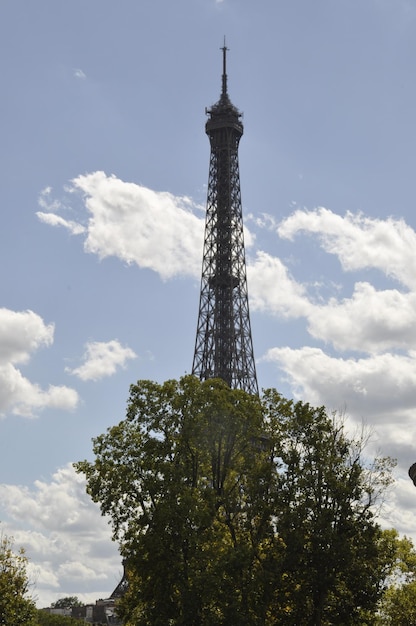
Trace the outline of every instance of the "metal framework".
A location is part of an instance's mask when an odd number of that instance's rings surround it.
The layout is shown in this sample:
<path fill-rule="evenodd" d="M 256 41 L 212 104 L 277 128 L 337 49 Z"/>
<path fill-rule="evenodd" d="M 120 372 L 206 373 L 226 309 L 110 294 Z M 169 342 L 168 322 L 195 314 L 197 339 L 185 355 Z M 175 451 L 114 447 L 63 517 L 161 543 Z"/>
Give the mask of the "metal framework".
<path fill-rule="evenodd" d="M 116 600 L 120 598 L 124 595 L 127 590 L 128 586 L 128 583 L 126 571 L 126 564 L 124 560 L 123 561 L 123 575 L 121 580 L 116 587 L 110 596 L 110 598 Z"/>
<path fill-rule="evenodd" d="M 218 377 L 223 379 L 231 388 L 240 388 L 252 394 L 258 394 L 258 387 L 252 341 L 248 299 L 238 154 L 239 142 L 243 133 L 242 115 L 229 99 L 227 88 L 226 57 L 227 49 L 224 41 L 223 58 L 222 91 L 219 101 L 205 112 L 209 115 L 206 125 L 206 132 L 209 138 L 211 147 L 200 299 L 195 348 L 192 372 L 202 380 Z"/>
<path fill-rule="evenodd" d="M 239 141 L 243 133 L 242 115 L 230 101 L 227 90 L 226 57 L 227 48 L 224 41 L 223 55 L 222 93 L 219 101 L 206 111 L 209 116 L 206 125 L 206 132 L 210 139 L 211 149 L 200 299 L 196 339 L 192 372 L 202 380 L 219 377 L 232 388 L 242 389 L 249 393 L 258 395 L 258 388 L 251 333 L 247 285 L 238 156 Z M 123 576 L 110 598 L 118 598 L 124 594 L 128 585 L 125 569 Z"/>

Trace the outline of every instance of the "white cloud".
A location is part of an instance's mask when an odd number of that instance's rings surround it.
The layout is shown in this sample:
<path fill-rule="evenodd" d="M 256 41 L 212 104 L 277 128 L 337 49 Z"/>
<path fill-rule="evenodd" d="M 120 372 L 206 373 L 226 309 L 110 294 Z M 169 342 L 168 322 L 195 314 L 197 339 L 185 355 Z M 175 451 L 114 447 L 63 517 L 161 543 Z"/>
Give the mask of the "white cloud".
<path fill-rule="evenodd" d="M 383 276 L 394 277 L 405 289 L 378 289 L 367 281 L 357 281 L 350 296 L 324 298 L 322 294 L 317 298 L 311 296 L 311 286 L 298 281 L 289 271 L 282 261 L 263 252 L 258 252 L 254 264 L 248 268 L 249 288 L 252 310 L 265 311 L 281 316 L 292 318 L 304 317 L 311 336 L 342 351 L 349 350 L 372 353 L 379 353 L 387 350 L 408 349 L 416 347 L 416 293 L 412 290 L 416 285 L 416 257 L 413 252 L 416 245 L 416 232 L 401 220 L 378 220 L 347 214 L 344 218 L 322 208 L 311 212 L 297 210 L 277 227 L 271 216 L 264 216 L 256 223 L 261 228 L 276 229 L 280 236 L 290 239 L 304 231 L 316 236 L 324 250 L 339 257 L 343 269 L 351 272 L 371 268 L 379 269 L 381 280 Z M 309 261 L 304 258 L 297 265 L 297 271 L 302 274 L 303 264 Z M 325 281 L 319 274 L 319 281 Z"/>
<path fill-rule="evenodd" d="M 41 191 L 39 195 L 38 202 L 39 206 L 49 212 L 53 211 L 57 211 L 61 209 L 62 205 L 60 201 L 56 199 L 52 199 L 52 187 L 48 186 Z"/>
<path fill-rule="evenodd" d="M 75 68 L 73 71 L 73 76 L 78 79 L 83 80 L 87 79 L 86 78 L 86 74 L 83 71 L 83 70 L 79 68 Z"/>
<path fill-rule="evenodd" d="M 31 311 L 18 312 L 3 308 L 0 311 L 0 414 L 11 413 L 23 416 L 31 417 L 43 408 L 71 409 L 75 408 L 78 402 L 78 395 L 76 391 L 65 386 L 50 386 L 45 390 L 25 377 L 15 365 L 27 363 L 35 350 L 42 346 L 50 346 L 53 342 L 54 328 L 53 324 L 46 325 L 40 316 Z"/>
<path fill-rule="evenodd" d="M 301 231 L 317 235 L 325 251 L 338 257 L 344 270 L 351 271 L 367 268 L 375 268 L 410 288 L 416 288 L 416 232 L 402 220 L 398 220 L 391 218 L 385 220 L 370 218 L 360 214 L 347 213 L 344 217 L 340 216 L 325 208 L 318 208 L 312 211 L 298 209 L 290 216 L 282 222 L 278 228 L 278 233 L 281 237 L 292 239 Z"/>
<path fill-rule="evenodd" d="M 307 310 L 308 330 L 313 337 L 332 344 L 335 348 L 342 351 L 351 350 L 362 352 L 375 353 L 383 352 L 390 349 L 408 349 L 416 347 L 416 293 L 402 293 L 397 290 L 385 290 L 377 291 L 369 282 L 359 282 L 355 285 L 353 294 L 351 298 L 344 298 L 341 302 L 332 297 L 325 305 L 312 306 Z"/>
<path fill-rule="evenodd" d="M 76 235 L 82 234 L 87 230 L 84 226 L 76 222 L 69 220 L 67 220 L 60 216 L 53 213 L 47 213 L 38 211 L 37 215 L 40 220 L 45 223 L 52 226 L 61 226 L 69 230 L 71 234 Z"/>
<path fill-rule="evenodd" d="M 62 585 L 64 586 L 68 583 L 75 584 L 78 589 L 86 582 L 90 583 L 93 581 L 107 581 L 107 574 L 101 571 L 97 571 L 84 563 L 78 562 L 70 561 L 64 563 L 59 566 L 58 575 Z"/>
<path fill-rule="evenodd" d="M 179 197 L 167 192 L 157 192 L 138 184 L 125 182 L 113 176 L 108 176 L 103 172 L 97 172 L 85 175 L 81 175 L 73 179 L 71 192 L 77 191 L 82 193 L 88 217 L 85 224 L 66 219 L 53 213 L 38 212 L 38 218 L 52 226 L 64 226 L 73 234 L 85 234 L 84 250 L 97 255 L 101 259 L 114 256 L 128 263 L 136 263 L 139 267 L 148 268 L 156 272 L 164 279 L 180 275 L 198 276 L 200 272 L 202 251 L 204 220 L 193 213 L 193 209 L 197 208 L 188 197 Z"/>
<path fill-rule="evenodd" d="M 415 537 L 416 521 L 416 510 L 414 504 L 416 493 L 415 487 L 410 479 L 407 469 L 397 472 L 397 481 L 390 493 L 385 508 L 383 516 L 387 527 L 395 527 L 401 535 L 413 536 L 413 541 Z M 413 456 L 412 462 L 415 460 Z M 411 464 L 409 462 L 407 467 Z"/>
<path fill-rule="evenodd" d="M 108 342 L 93 342 L 87 343 L 85 352 L 83 356 L 84 364 L 79 367 L 74 369 L 66 368 L 67 371 L 85 381 L 90 380 L 96 381 L 104 377 L 110 376 L 114 374 L 118 367 L 125 367 L 128 360 L 138 358 L 134 351 L 127 347 L 123 347 L 117 340 L 112 340 Z"/>
<path fill-rule="evenodd" d="M 45 211 L 37 211 L 37 216 L 43 223 L 56 227 L 65 227 L 72 235 L 85 235 L 84 250 L 97 255 L 101 259 L 113 256 L 129 264 L 136 263 L 139 267 L 151 269 L 159 274 L 163 280 L 180 275 L 199 277 L 202 261 L 204 218 L 199 216 L 202 207 L 185 196 L 175 196 L 168 192 L 158 192 L 138 184 L 125 182 L 113 176 L 108 176 L 102 171 L 76 177 L 65 189 L 74 203 L 74 195 L 82 195 L 86 213 L 80 220 L 68 219 L 58 212 L 70 211 L 72 218 L 74 211 L 61 201 L 51 199 L 52 190 L 49 186 L 40 193 L 39 204 Z M 254 235 L 244 227 L 245 246 L 249 249 L 254 243 Z"/>
<path fill-rule="evenodd" d="M 40 211 L 36 213 L 37 216 L 42 222 L 52 226 L 61 226 L 69 230 L 71 234 L 78 235 L 82 234 L 86 231 L 84 226 L 72 220 L 68 220 L 57 214 L 57 212 L 66 208 L 59 199 L 52 199 L 52 188 L 49 185 L 40 192 L 38 200 L 39 206 L 45 211 Z M 65 190 L 69 193 L 69 189 Z"/>
<path fill-rule="evenodd" d="M 310 309 L 310 304 L 307 297 L 306 289 L 292 278 L 281 260 L 264 252 L 258 252 L 255 261 L 247 268 L 250 298 L 252 310 L 267 311 L 279 315 L 290 317 L 298 317 L 306 315 Z"/>
<path fill-rule="evenodd" d="M 416 380 L 416 352 L 405 355 L 387 353 L 359 359 L 330 356 L 321 349 L 307 346 L 299 349 L 292 349 L 288 347 L 270 349 L 263 358 L 276 363 L 282 368 L 288 377 L 297 396 L 306 399 L 313 405 L 325 405 L 332 410 L 346 408 L 348 412 L 357 418 L 371 419 L 371 423 L 377 425 L 393 419 L 397 427 L 399 420 L 408 428 L 414 420 L 414 415 Z"/>
<path fill-rule="evenodd" d="M 9 363 L 26 363 L 30 357 L 30 353 L 43 345 L 48 347 L 53 343 L 54 329 L 54 324 L 46 325 L 40 316 L 29 310 L 18 312 L 4 308 L 0 308 L 0 364 Z"/>
<path fill-rule="evenodd" d="M 121 562 L 116 545 L 111 540 L 111 532 L 107 518 L 102 517 L 98 508 L 86 493 L 84 478 L 76 474 L 70 464 L 57 470 L 50 481 L 36 481 L 32 487 L 0 484 L 0 498 L 4 512 L 9 520 L 1 525 L 6 533 L 14 536 L 16 546 L 24 546 L 30 562 L 31 577 L 35 582 L 35 594 L 38 598 L 38 606 L 47 606 L 60 597 L 67 595 L 77 595 L 85 602 L 95 601 L 99 597 L 108 597 L 120 580 Z"/>
<path fill-rule="evenodd" d="M 10 411 L 14 414 L 26 417 L 33 417 L 41 410 L 47 408 L 52 409 L 71 410 L 75 409 L 78 403 L 79 399 L 77 392 L 73 389 L 66 386 L 56 386 L 50 385 L 45 391 L 38 385 L 30 381 L 21 374 L 21 372 L 10 364 L 4 366 L 0 366 L 0 412 L 4 414 Z"/>

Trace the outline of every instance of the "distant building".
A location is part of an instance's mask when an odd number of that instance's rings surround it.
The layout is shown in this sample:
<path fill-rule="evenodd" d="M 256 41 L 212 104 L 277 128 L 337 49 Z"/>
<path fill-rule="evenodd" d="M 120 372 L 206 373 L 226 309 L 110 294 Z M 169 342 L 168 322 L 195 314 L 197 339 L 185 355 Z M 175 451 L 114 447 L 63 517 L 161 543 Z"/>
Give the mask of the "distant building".
<path fill-rule="evenodd" d="M 70 608 L 46 608 L 41 610 L 53 615 L 58 615 L 70 617 L 72 616 L 72 609 Z"/>
<path fill-rule="evenodd" d="M 95 605 L 87 605 L 83 607 L 73 607 L 72 612 L 72 617 L 77 618 L 82 618 L 87 623 L 96 625 L 115 626 L 121 626 L 121 621 L 117 618 L 115 610 L 115 600 L 111 598 L 107 599 L 101 599 L 96 601 Z"/>
<path fill-rule="evenodd" d="M 54 615 L 60 615 L 74 618 L 79 620 L 84 623 L 96 626 L 121 626 L 121 621 L 117 618 L 115 608 L 115 601 L 113 598 L 97 600 L 95 604 L 89 604 L 84 606 L 61 609 L 47 608 L 44 611 Z"/>

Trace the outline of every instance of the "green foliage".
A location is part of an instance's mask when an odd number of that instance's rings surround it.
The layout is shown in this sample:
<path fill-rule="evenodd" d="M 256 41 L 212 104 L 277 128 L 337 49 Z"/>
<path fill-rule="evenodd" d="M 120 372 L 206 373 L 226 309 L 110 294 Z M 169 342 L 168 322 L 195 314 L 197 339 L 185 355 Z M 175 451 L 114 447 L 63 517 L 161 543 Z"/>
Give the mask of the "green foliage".
<path fill-rule="evenodd" d="M 334 416 L 328 416 L 324 408 L 314 408 L 302 403 L 286 403 L 274 389 L 264 394 L 263 403 L 275 442 L 276 465 L 280 465 L 279 476 L 274 505 L 276 529 L 285 547 L 280 566 L 280 584 L 277 589 L 273 614 L 287 616 L 281 623 L 297 625 L 338 624 L 342 625 L 366 623 L 377 604 L 388 567 L 389 555 L 380 546 L 380 529 L 374 519 L 374 505 L 385 488 L 391 483 L 391 459 L 376 459 L 370 466 L 366 466 L 362 456 L 365 439 L 363 435 L 353 439 L 346 437 L 342 420 Z"/>
<path fill-rule="evenodd" d="M 43 610 L 38 610 L 36 616 L 36 620 L 35 622 L 36 626 L 79 626 L 83 623 L 80 620 L 65 616 L 57 615 L 50 614 Z"/>
<path fill-rule="evenodd" d="M 20 549 L 17 553 L 13 551 L 13 541 L 2 533 L 0 536 L 0 624 L 18 626 L 22 625 L 29 626 L 35 626 L 34 618 L 36 613 L 35 605 L 33 601 L 29 596 L 29 583 L 26 571 L 27 563 L 27 559 L 24 554 L 24 550 Z"/>
<path fill-rule="evenodd" d="M 381 620 L 379 624 L 395 626 L 413 626 L 416 622 L 416 580 L 396 587 L 391 587 L 387 590 L 382 603 L 381 612 Z"/>
<path fill-rule="evenodd" d="M 75 607 L 79 607 L 83 606 L 83 603 L 79 600 L 77 596 L 68 596 L 59 599 L 50 606 L 53 608 L 62 609 Z"/>
<path fill-rule="evenodd" d="M 391 461 L 380 458 L 368 467 L 361 458 L 365 438 L 348 439 L 341 422 L 321 409 L 285 400 L 274 390 L 265 391 L 262 400 L 238 390 L 231 390 L 220 379 L 201 382 L 189 375 L 178 381 L 168 381 L 161 385 L 144 380 L 131 387 L 126 419 L 94 440 L 95 461 L 76 463 L 77 471 L 86 474 L 88 493 L 112 519 L 113 530 L 127 564 L 129 587 L 117 610 L 127 625 L 144 626 L 160 624 L 207 625 L 237 624 L 250 626 L 283 624 L 301 626 L 371 624 L 393 554 L 381 540 L 381 531 L 374 518 L 373 505 L 390 481 Z"/>
<path fill-rule="evenodd" d="M 392 555 L 387 587 L 380 604 L 377 624 L 381 626 L 413 626 L 416 622 L 416 552 L 411 540 L 407 537 L 399 538 L 396 530 L 390 530 L 383 533 L 384 541 L 389 544 L 389 549 Z"/>

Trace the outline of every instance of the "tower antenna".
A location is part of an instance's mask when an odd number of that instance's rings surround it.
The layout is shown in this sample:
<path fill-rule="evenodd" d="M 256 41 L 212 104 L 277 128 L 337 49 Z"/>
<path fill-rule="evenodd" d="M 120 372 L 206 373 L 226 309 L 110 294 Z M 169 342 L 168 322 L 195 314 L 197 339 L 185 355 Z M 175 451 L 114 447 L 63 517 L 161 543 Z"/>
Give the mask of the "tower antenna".
<path fill-rule="evenodd" d="M 222 84 L 222 96 L 227 96 L 227 83 L 226 62 L 226 54 L 228 50 L 226 46 L 226 39 L 224 35 L 224 44 L 222 48 L 221 48 L 223 52 L 223 63 Z"/>

